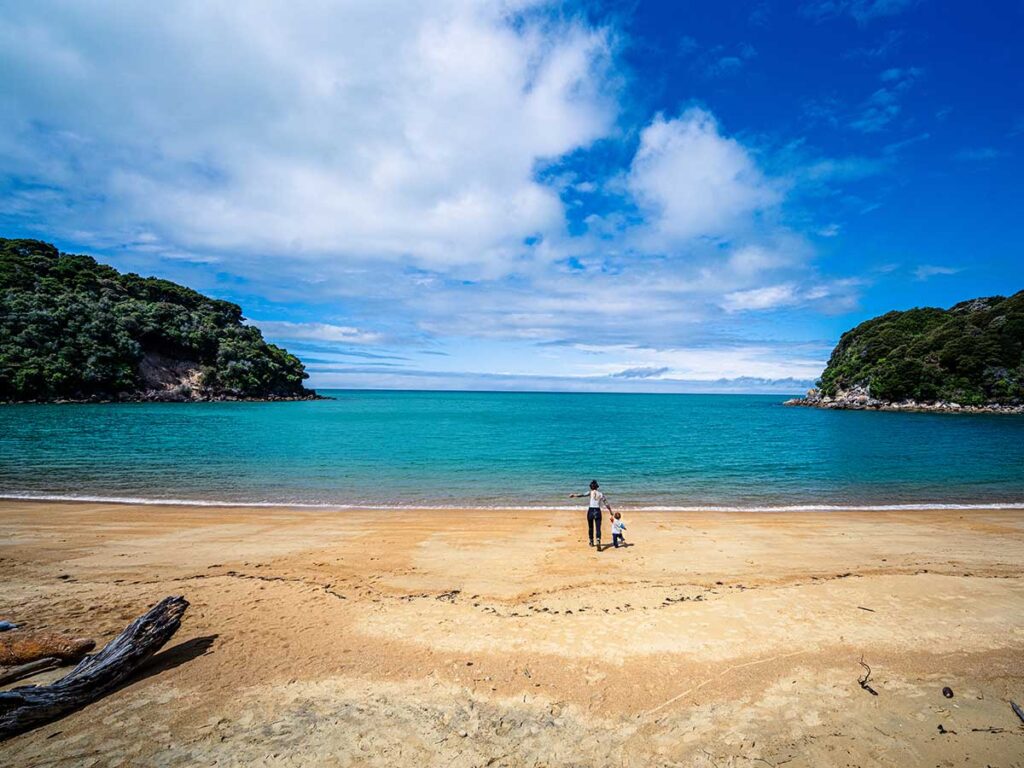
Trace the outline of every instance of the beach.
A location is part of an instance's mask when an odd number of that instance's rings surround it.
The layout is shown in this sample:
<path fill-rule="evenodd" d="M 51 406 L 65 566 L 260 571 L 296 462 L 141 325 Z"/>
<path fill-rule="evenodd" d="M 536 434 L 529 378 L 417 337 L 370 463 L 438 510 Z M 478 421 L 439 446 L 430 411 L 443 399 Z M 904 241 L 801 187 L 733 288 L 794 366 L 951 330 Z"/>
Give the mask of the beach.
<path fill-rule="evenodd" d="M 1024 512 L 999 509 L 745 513 L 626 512 L 628 547 L 599 552 L 587 546 L 584 510 L 327 510 L 0 501 L 0 617 L 38 629 L 90 636 L 102 645 L 163 596 L 181 594 L 191 603 L 180 630 L 144 671 L 124 687 L 81 711 L 0 744 L 4 765 L 148 765 L 619 766 L 1024 765 L 1024 728 L 1008 701 L 1024 702 Z M 857 683 L 865 672 L 870 665 L 869 692 Z M 58 670 L 30 681 L 55 680 Z"/>

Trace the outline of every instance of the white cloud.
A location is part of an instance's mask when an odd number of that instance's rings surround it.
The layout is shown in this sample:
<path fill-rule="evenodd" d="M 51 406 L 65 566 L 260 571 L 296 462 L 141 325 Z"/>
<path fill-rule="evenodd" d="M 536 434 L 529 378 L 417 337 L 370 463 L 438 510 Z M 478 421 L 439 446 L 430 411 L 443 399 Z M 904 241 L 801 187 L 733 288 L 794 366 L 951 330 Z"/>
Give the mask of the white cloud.
<path fill-rule="evenodd" d="M 813 282 L 800 286 L 793 283 L 785 283 L 728 293 L 722 298 L 721 307 L 729 312 L 764 311 L 799 305 L 814 305 L 821 311 L 829 315 L 851 310 L 856 306 L 858 295 L 858 288 L 863 284 L 862 280 L 847 278 L 825 282 Z"/>
<path fill-rule="evenodd" d="M 733 292 L 725 295 L 722 304 L 723 308 L 731 312 L 749 310 L 763 310 L 772 309 L 793 304 L 797 301 L 797 295 L 793 284 L 781 284 L 759 288 Z"/>
<path fill-rule="evenodd" d="M 249 324 L 258 327 L 266 336 L 284 340 L 305 340 L 359 344 L 374 344 L 383 341 L 382 334 L 353 327 L 322 323 L 301 323 L 282 321 L 258 320 L 248 320 Z"/>
<path fill-rule="evenodd" d="M 642 132 L 639 146 L 628 175 L 627 185 L 646 214 L 648 223 L 645 246 L 667 248 L 698 237 L 721 237 L 743 227 L 749 217 L 760 210 L 776 205 L 781 199 L 781 192 L 777 185 L 765 177 L 746 148 L 736 140 L 722 136 L 714 117 L 704 109 L 692 108 L 673 120 L 658 115 Z"/>
<path fill-rule="evenodd" d="M 606 79 L 611 47 L 604 31 L 580 23 L 545 20 L 510 23 L 515 4 L 440 0 L 370 4 L 188 2 L 125 7 L 101 3 L 7 8 L 0 26 L 7 91 L 0 147 L 18 147 L 23 173 L 43 184 L 72 187 L 107 201 L 102 217 L 89 223 L 114 238 L 141 227 L 190 250 L 238 249 L 297 257 L 406 260 L 441 268 L 458 265 L 500 273 L 531 234 L 560 235 L 565 217 L 557 192 L 534 179 L 535 164 L 586 145 L 610 131 L 615 115 L 614 91 Z M 40 125 L 53 134 L 40 143 Z"/>
<path fill-rule="evenodd" d="M 808 356 L 798 351 L 783 352 L 777 347 L 750 345 L 714 349 L 703 347 L 673 347 L 662 349 L 641 346 L 619 345 L 575 347 L 585 349 L 598 357 L 597 363 L 576 366 L 582 375 L 616 376 L 625 370 L 644 371 L 665 370 L 654 378 L 673 378 L 691 380 L 715 380 L 751 376 L 769 379 L 793 378 L 806 379 L 818 377 L 824 366 L 824 361 L 816 355 Z M 612 358 L 606 362 L 602 357 Z"/>

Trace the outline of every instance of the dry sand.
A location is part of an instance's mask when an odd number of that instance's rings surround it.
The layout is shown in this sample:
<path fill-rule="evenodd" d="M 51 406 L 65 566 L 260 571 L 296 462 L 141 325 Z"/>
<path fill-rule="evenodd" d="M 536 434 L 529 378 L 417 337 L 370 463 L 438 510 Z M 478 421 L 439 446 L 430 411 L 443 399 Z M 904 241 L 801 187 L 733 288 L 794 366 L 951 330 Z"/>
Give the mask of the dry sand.
<path fill-rule="evenodd" d="M 164 595 L 183 594 L 192 603 L 178 634 L 137 680 L 88 708 L 0 745 L 3 766 L 81 765 L 664 766 L 1024 766 L 1024 729 L 1007 702 L 1024 702 L 1024 513 L 1017 511 L 842 512 L 777 514 L 639 513 L 629 515 L 629 548 L 597 552 L 586 545 L 584 512 L 509 511 L 337 512 L 4 502 L 0 506 L 0 616 L 37 628 L 90 635 L 102 644 Z M 860 657 L 870 664 L 875 697 L 859 687 Z"/>

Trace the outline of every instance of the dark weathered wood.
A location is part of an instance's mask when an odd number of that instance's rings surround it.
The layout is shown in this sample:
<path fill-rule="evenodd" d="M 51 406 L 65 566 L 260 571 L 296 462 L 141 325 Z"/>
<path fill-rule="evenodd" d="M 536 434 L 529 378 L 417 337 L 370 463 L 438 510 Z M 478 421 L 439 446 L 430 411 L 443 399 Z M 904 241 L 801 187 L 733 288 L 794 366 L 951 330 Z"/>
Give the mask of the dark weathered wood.
<path fill-rule="evenodd" d="M 0 694 L 0 741 L 81 708 L 115 689 L 141 667 L 145 661 L 164 645 L 177 630 L 188 603 L 182 596 L 166 598 L 136 620 L 98 653 L 83 660 L 67 675 L 49 685 L 20 687 Z"/>
<path fill-rule="evenodd" d="M 38 673 L 59 667 L 62 663 L 61 659 L 54 657 L 46 657 L 48 658 L 39 659 L 23 664 L 11 667 L 0 667 L 0 685 L 6 685 Z"/>
<path fill-rule="evenodd" d="M 1024 723 L 1024 710 L 1015 702 L 1011 701 L 1010 703 L 1013 711 L 1018 717 Z"/>
<path fill-rule="evenodd" d="M 862 656 L 859 663 L 866 670 L 865 674 L 858 679 L 858 683 L 860 687 L 870 693 L 871 695 L 878 696 L 878 692 L 868 683 L 872 674 L 870 666 L 864 661 Z"/>

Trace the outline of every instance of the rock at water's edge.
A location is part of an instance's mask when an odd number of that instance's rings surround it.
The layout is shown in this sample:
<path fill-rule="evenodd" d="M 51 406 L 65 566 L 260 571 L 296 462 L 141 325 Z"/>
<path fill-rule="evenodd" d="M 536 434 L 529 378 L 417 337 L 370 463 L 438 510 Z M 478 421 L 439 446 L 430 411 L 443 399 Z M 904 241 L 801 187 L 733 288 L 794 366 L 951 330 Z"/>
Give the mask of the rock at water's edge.
<path fill-rule="evenodd" d="M 929 402 L 919 402 L 912 400 L 892 402 L 871 397 L 864 387 L 856 387 L 848 391 L 840 390 L 834 396 L 822 395 L 818 389 L 809 389 L 804 398 L 793 398 L 783 403 L 788 406 L 798 406 L 840 410 L 865 410 L 922 412 L 1024 414 L 1024 404 L 1009 404 L 993 403 L 981 405 L 962 405 L 958 403 L 945 401 Z"/>

